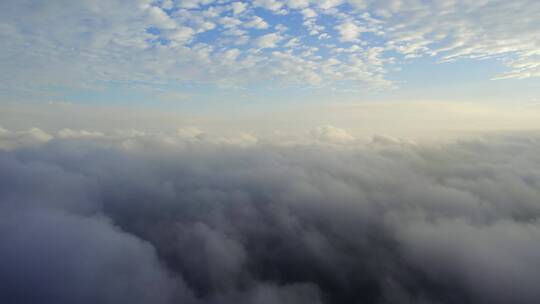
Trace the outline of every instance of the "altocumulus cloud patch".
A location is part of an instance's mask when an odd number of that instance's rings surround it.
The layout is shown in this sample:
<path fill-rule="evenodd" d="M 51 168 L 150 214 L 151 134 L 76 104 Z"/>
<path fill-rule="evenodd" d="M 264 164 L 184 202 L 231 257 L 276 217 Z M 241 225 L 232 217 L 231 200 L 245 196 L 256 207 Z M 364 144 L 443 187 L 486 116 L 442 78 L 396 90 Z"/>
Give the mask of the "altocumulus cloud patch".
<path fill-rule="evenodd" d="M 128 145 L 121 137 L 104 139 L 97 136 L 55 138 L 40 146 L 9 144 L 0 156 L 0 298 L 7 303 L 415 303 L 537 303 L 540 299 L 540 224 L 540 141 L 538 136 L 522 135 L 491 137 L 436 146 L 416 145 L 394 141 L 339 145 L 305 144 L 283 146 L 257 143 L 249 145 L 210 143 L 187 140 L 173 144 L 142 136 L 129 139 Z M 39 133 L 19 133 L 25 138 Z M 13 133 L 9 138 L 10 143 L 17 142 Z"/>
<path fill-rule="evenodd" d="M 101 0 L 64 2 L 56 0 L 42 1 L 19 0 L 0 2 L 0 37 L 5 43 L 0 52 L 0 61 L 9 77 L 3 77 L 0 85 L 9 92 L 21 93 L 27 90 L 41 94 L 48 85 L 74 88 L 99 87 L 101 83 L 132 82 L 153 84 L 172 83 L 211 83 L 219 87 L 256 87 L 270 82 L 272 87 L 332 86 L 338 89 L 344 81 L 356 89 L 393 87 L 401 83 L 392 75 L 398 64 L 404 64 L 416 58 L 445 62 L 467 59 L 499 59 L 506 69 L 486 77 L 523 79 L 540 76 L 537 32 L 540 7 L 535 0 L 503 1 L 432 1 L 398 0 L 379 1 L 337 0 L 320 1 L 316 0 L 291 1 L 287 0 L 237 1 Z"/>

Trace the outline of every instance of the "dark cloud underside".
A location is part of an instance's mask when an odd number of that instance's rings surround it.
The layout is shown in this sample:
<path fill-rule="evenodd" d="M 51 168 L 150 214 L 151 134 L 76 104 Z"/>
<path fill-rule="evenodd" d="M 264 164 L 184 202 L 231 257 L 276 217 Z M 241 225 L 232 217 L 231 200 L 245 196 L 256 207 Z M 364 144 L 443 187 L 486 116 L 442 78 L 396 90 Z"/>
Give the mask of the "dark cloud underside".
<path fill-rule="evenodd" d="M 153 146 L 127 151 L 97 140 L 53 140 L 40 147 L 0 152 L 0 296 L 3 303 L 431 303 L 538 303 L 540 299 L 540 144 L 538 137 L 508 136 L 430 147 L 395 143 L 383 146 L 347 147 L 317 145 L 286 147 L 260 145 L 241 147 L 191 143 L 174 147 Z"/>

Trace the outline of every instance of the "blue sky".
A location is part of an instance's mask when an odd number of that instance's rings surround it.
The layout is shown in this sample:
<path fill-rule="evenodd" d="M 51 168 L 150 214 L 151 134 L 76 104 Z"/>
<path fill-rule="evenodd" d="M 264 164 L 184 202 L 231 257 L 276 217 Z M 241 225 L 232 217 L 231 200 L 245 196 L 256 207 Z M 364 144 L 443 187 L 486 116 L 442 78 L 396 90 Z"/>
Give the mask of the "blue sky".
<path fill-rule="evenodd" d="M 251 1 L 191 0 L 185 1 L 153 0 L 37 1 L 3 1 L 0 5 L 0 38 L 3 42 L 0 54 L 2 103 L 37 102 L 63 102 L 93 104 L 135 105 L 186 110 L 210 109 L 224 105 L 255 103 L 268 108 L 290 104 L 378 101 L 440 100 L 444 101 L 537 103 L 540 95 L 540 20 L 540 2 L 533 0 L 505 1 L 492 0 L 478 1 L 455 0 L 435 1 L 401 0 L 259 0 Z"/>

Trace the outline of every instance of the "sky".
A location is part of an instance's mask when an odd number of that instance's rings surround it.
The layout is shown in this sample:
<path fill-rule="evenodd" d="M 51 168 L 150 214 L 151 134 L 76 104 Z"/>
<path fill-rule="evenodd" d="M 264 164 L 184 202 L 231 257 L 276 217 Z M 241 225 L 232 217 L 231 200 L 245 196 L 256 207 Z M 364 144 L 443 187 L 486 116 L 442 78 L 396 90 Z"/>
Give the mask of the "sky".
<path fill-rule="evenodd" d="M 78 104 L 144 106 L 149 108 L 195 112 L 247 107 L 257 107 L 267 110 L 292 105 L 370 102 L 379 101 L 436 101 L 533 104 L 540 102 L 540 30 L 540 2 L 533 0 L 504 1 L 494 0 L 469 1 L 463 0 L 427 1 L 411 0 L 264 0 L 248 1 L 200 0 L 178 1 L 123 0 L 41 1 L 3 1 L 0 5 L 0 54 L 2 103 L 33 103 L 66 102 Z"/>

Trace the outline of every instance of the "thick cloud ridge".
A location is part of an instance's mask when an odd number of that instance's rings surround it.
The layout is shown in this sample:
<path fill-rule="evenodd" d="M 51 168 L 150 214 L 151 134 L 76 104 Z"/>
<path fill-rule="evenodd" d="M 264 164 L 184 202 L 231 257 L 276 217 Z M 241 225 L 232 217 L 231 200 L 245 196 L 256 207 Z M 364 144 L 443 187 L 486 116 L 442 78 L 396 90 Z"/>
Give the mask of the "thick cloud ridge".
<path fill-rule="evenodd" d="M 137 137 L 128 139 L 88 137 L 53 139 L 42 145 L 0 151 L 0 297 L 6 303 L 433 303 L 540 303 L 540 136 L 528 135 L 491 136 L 443 145 L 420 145 L 398 141 L 374 141 L 369 144 L 324 144 L 274 145 L 267 143 L 244 145 L 199 142 L 194 139 L 165 144 L 154 138 Z"/>

